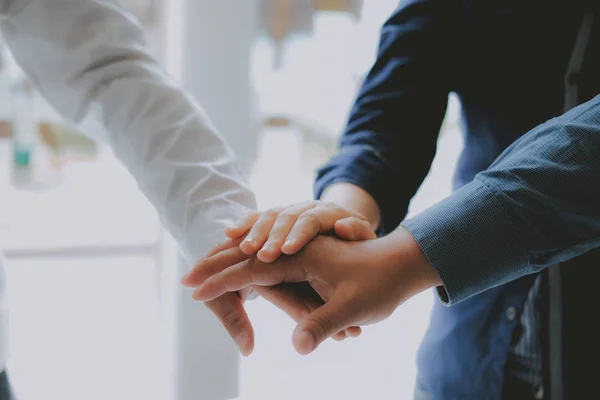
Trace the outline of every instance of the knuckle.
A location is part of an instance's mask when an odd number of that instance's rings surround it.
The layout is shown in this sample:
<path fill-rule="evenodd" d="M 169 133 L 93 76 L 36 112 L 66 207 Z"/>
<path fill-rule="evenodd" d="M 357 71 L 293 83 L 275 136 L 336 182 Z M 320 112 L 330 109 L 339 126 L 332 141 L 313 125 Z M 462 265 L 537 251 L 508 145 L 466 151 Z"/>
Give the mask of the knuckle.
<path fill-rule="evenodd" d="M 280 213 L 281 216 L 290 217 L 296 217 L 300 214 L 302 213 L 302 208 L 296 207 L 291 207 L 283 210 Z"/>
<path fill-rule="evenodd" d="M 340 209 L 340 206 L 335 203 L 326 201 L 321 203 L 321 207 L 327 209 Z"/>
<path fill-rule="evenodd" d="M 284 243 L 285 236 L 284 236 L 279 233 L 273 232 L 269 235 L 268 240 L 269 247 L 270 246 L 280 246 Z"/>
<path fill-rule="evenodd" d="M 355 216 L 352 216 L 347 219 L 348 222 L 354 225 L 361 225 L 366 221 L 364 221 L 359 218 Z"/>
<path fill-rule="evenodd" d="M 259 215 L 259 213 L 255 211 L 253 212 L 251 212 L 242 217 L 238 219 L 238 223 L 245 223 L 249 221 L 258 217 Z"/>
<path fill-rule="evenodd" d="M 311 322 L 313 326 L 313 332 L 317 334 L 319 337 L 323 337 L 329 334 L 332 330 L 333 326 L 330 319 L 323 316 L 315 315 L 310 317 Z"/>
<path fill-rule="evenodd" d="M 318 217 L 315 212 L 311 211 L 304 212 L 299 218 L 299 220 L 304 223 L 312 225 L 320 225 L 320 222 Z"/>
<path fill-rule="evenodd" d="M 269 233 L 267 241 L 263 247 L 263 248 L 268 245 L 272 245 L 273 244 L 272 242 L 280 243 L 282 237 L 281 234 L 272 231 L 272 232 Z"/>
<path fill-rule="evenodd" d="M 287 210 L 279 214 L 278 219 L 278 223 L 288 223 L 292 222 L 298 218 L 298 214 L 300 214 L 293 210 Z"/>
<path fill-rule="evenodd" d="M 253 274 L 256 266 L 256 259 L 257 258 L 253 257 L 247 260 L 242 264 L 242 268 L 246 273 L 248 282 L 252 282 L 253 278 Z"/>
<path fill-rule="evenodd" d="M 240 328 L 243 322 L 243 320 L 240 314 L 234 311 L 230 311 L 232 312 L 228 312 L 221 316 L 221 321 L 223 325 L 228 332 L 233 332 Z"/>
<path fill-rule="evenodd" d="M 263 213 L 263 216 L 267 218 L 276 218 L 279 216 L 280 212 L 280 210 L 278 209 L 269 209 Z"/>

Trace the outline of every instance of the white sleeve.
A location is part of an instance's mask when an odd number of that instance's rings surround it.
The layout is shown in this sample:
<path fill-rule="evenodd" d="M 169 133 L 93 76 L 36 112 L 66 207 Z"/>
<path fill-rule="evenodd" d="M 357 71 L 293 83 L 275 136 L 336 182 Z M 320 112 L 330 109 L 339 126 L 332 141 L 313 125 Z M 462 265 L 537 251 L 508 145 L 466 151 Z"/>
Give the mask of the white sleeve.
<path fill-rule="evenodd" d="M 180 244 L 189 261 L 193 262 L 224 238 L 223 231 L 226 225 L 255 207 L 254 195 L 247 186 L 230 150 L 195 101 L 174 82 L 148 53 L 143 32 L 137 22 L 114 1 L 86 0 L 13 0 L 1 24 L 3 35 L 16 60 L 44 97 L 62 116 L 96 139 L 107 141 L 138 183 L 139 187 L 156 208 L 164 225 Z"/>

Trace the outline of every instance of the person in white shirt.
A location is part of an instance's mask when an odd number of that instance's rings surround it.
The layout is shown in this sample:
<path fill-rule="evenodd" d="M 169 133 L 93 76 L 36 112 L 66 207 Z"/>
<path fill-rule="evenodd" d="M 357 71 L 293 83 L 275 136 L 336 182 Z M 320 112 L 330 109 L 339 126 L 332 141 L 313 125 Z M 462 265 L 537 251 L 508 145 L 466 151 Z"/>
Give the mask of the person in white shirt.
<path fill-rule="evenodd" d="M 230 150 L 194 100 L 182 90 L 148 53 L 143 32 L 138 23 L 113 0 L 0 0 L 1 32 L 16 61 L 48 102 L 67 120 L 95 139 L 106 141 L 137 181 L 139 187 L 156 208 L 165 227 L 179 243 L 191 265 L 222 240 L 224 228 L 244 214 L 255 209 L 254 195 L 247 186 Z M 243 294 L 233 293 L 208 303 L 208 307 L 219 317 L 244 354 L 251 351 L 254 341 L 252 328 L 242 305 Z M 0 372 L 4 371 L 7 359 L 7 316 L 4 295 L 5 279 L 0 265 Z M 10 399 L 6 373 L 0 374 L 0 400 Z"/>

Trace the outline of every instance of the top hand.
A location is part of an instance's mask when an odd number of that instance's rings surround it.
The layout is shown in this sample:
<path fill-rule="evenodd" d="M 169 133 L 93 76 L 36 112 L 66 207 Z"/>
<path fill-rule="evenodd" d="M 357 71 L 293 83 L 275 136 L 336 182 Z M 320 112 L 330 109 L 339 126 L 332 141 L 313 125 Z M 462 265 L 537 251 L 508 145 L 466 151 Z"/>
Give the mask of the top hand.
<path fill-rule="evenodd" d="M 201 301 L 210 301 L 228 292 L 233 292 L 252 286 L 270 287 L 285 282 L 308 282 L 326 303 L 301 320 L 294 333 L 293 342 L 297 351 L 302 354 L 311 353 L 325 338 L 350 326 L 371 324 L 386 318 L 402 303 L 412 296 L 428 288 L 441 283 L 439 277 L 410 234 L 400 227 L 396 232 L 382 239 L 362 242 L 345 242 L 329 237 L 319 236 L 306 246 L 305 250 L 293 257 L 285 257 L 271 264 L 266 264 L 254 258 L 234 265 L 241 255 L 226 257 L 218 254 L 201 262 L 184 281 L 188 286 L 200 286 L 194 293 L 194 298 Z"/>
<path fill-rule="evenodd" d="M 257 212 L 245 217 L 234 226 L 227 229 L 226 234 L 232 239 L 211 251 L 207 257 L 218 254 L 232 264 L 242 261 L 258 252 L 258 258 L 264 262 L 273 262 L 282 254 L 295 254 L 317 235 L 332 232 L 345 241 L 375 239 L 376 235 L 366 218 L 359 213 L 328 202 L 318 201 L 310 201 L 285 208 L 272 209 L 261 213 Z M 308 284 L 283 284 L 273 288 L 255 288 L 256 292 L 282 308 L 297 322 L 323 304 L 323 301 Z M 361 335 L 361 327 L 352 326 L 335 334 L 331 337 L 336 340 L 343 340 L 348 337 L 355 337 Z M 239 246 L 243 253 L 231 249 Z M 219 308 L 213 310 L 219 318 Z"/>
<path fill-rule="evenodd" d="M 244 239 L 240 244 L 240 248 L 245 254 L 252 255 L 257 254 L 258 259 L 264 262 L 274 262 L 281 254 L 292 255 L 299 251 L 317 235 L 332 232 L 342 239 L 351 241 L 373 239 L 377 237 L 373 228 L 362 214 L 337 205 L 333 203 L 320 201 L 310 201 L 293 205 L 289 207 L 272 209 L 261 213 L 253 213 L 226 230 L 226 235 L 233 240 L 239 239 L 246 235 Z"/>

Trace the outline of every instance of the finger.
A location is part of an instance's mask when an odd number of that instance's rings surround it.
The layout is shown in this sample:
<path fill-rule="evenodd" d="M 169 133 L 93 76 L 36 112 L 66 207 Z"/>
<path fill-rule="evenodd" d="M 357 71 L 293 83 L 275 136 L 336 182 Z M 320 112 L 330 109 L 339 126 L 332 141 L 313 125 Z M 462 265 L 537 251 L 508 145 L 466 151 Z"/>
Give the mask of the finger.
<path fill-rule="evenodd" d="M 357 337 L 361 335 L 362 334 L 362 330 L 361 327 L 357 326 L 353 326 L 346 329 L 346 332 L 349 337 Z"/>
<path fill-rule="evenodd" d="M 245 238 L 240 245 L 240 248 L 247 254 L 255 254 L 264 245 L 276 219 L 279 215 L 280 211 L 279 209 L 271 209 L 261 214 L 254 224 Z"/>
<path fill-rule="evenodd" d="M 242 235 L 240 238 L 236 239 L 227 238 L 224 242 L 220 244 L 207 253 L 203 258 L 203 259 L 211 257 L 220 252 L 236 247 L 238 247 L 241 242 L 245 237 L 247 235 Z"/>
<path fill-rule="evenodd" d="M 223 251 L 238 247 L 241 240 L 239 239 L 234 240 L 227 238 L 224 242 L 218 245 L 211 250 L 203 257 L 197 262 L 195 268 L 204 260 L 213 256 Z M 180 281 L 182 285 L 187 286 L 194 285 L 190 281 L 190 275 L 195 275 L 191 273 L 195 270 L 193 269 L 189 272 L 183 277 L 182 277 Z"/>
<path fill-rule="evenodd" d="M 282 248 L 283 253 L 289 255 L 295 254 L 300 250 L 319 233 L 326 233 L 333 230 L 336 221 L 348 217 L 351 212 L 345 209 L 336 207 L 318 207 L 307 211 L 300 215 L 297 220 L 287 238 Z"/>
<path fill-rule="evenodd" d="M 242 355 L 247 356 L 252 353 L 254 346 L 254 332 L 241 300 L 237 293 L 227 293 L 216 299 L 206 303 L 206 306 L 216 315 L 236 344 Z"/>
<path fill-rule="evenodd" d="M 257 212 L 254 212 L 244 217 L 232 225 L 226 228 L 225 233 L 229 238 L 233 239 L 237 239 L 243 235 L 253 226 L 261 214 Z"/>
<path fill-rule="evenodd" d="M 316 300 L 308 302 L 306 304 L 310 312 L 313 312 L 320 307 L 325 303 L 321 297 L 314 290 L 310 284 L 306 283 L 299 283 L 300 286 L 303 293 L 304 294 L 310 291 Z M 343 340 L 349 337 L 358 337 L 362 332 L 361 327 L 348 327 L 345 331 L 341 331 L 335 334 L 333 337 L 334 340 Z M 300 322 L 300 320 L 296 318 L 296 322 Z M 285 284 L 288 285 L 294 285 L 292 284 Z"/>
<path fill-rule="evenodd" d="M 200 301 L 209 301 L 227 292 L 237 291 L 251 285 L 266 286 L 271 286 L 286 282 L 301 282 L 306 281 L 306 271 L 303 264 L 297 259 L 282 259 L 270 264 L 266 264 L 255 258 L 251 258 L 245 261 L 226 269 L 204 281 L 202 285 L 193 292 L 193 298 Z"/>
<path fill-rule="evenodd" d="M 305 355 L 310 353 L 316 349 L 320 343 L 335 333 L 343 330 L 352 325 L 352 314 L 348 312 L 347 299 L 340 291 L 337 291 L 332 298 L 321 307 L 312 313 L 296 326 L 293 336 L 293 344 L 298 353 Z"/>
<path fill-rule="evenodd" d="M 292 284 L 286 284 L 267 287 L 265 286 L 254 286 L 253 288 L 265 299 L 283 311 L 291 318 L 298 323 L 305 318 L 312 312 L 324 304 L 323 300 L 318 295 L 309 285 L 310 291 L 303 289 L 304 285 L 309 286 L 306 283 Z M 360 327 L 352 327 L 344 331 L 337 332 L 332 338 L 335 340 L 341 341 L 349 337 L 355 337 L 360 335 Z M 355 333 L 358 328 L 358 334 Z"/>
<path fill-rule="evenodd" d="M 250 296 L 253 291 L 252 287 L 247 287 L 237 292 L 240 298 L 243 305 L 245 302 Z"/>
<path fill-rule="evenodd" d="M 187 276 L 183 278 L 181 282 L 184 286 L 191 287 L 199 286 L 209 278 L 217 274 L 227 268 L 237 264 L 250 258 L 247 254 L 243 253 L 239 247 L 234 247 L 220 252 L 210 257 L 202 259 Z"/>
<path fill-rule="evenodd" d="M 305 318 L 315 309 L 324 303 L 322 299 L 316 294 L 307 294 L 303 291 L 301 291 L 297 288 L 303 283 L 298 284 L 286 284 L 271 286 L 253 286 L 254 289 L 265 299 L 284 312 L 297 323 Z"/>
<path fill-rule="evenodd" d="M 281 249 L 292 228 L 300 215 L 307 211 L 316 207 L 316 202 L 307 202 L 290 207 L 282 212 L 280 214 L 273 225 L 267 241 L 257 255 L 260 260 L 264 262 L 273 262 L 282 254 Z"/>
<path fill-rule="evenodd" d="M 377 236 L 369 222 L 355 217 L 348 217 L 334 223 L 334 233 L 341 239 L 350 241 L 367 240 L 377 239 Z"/>

